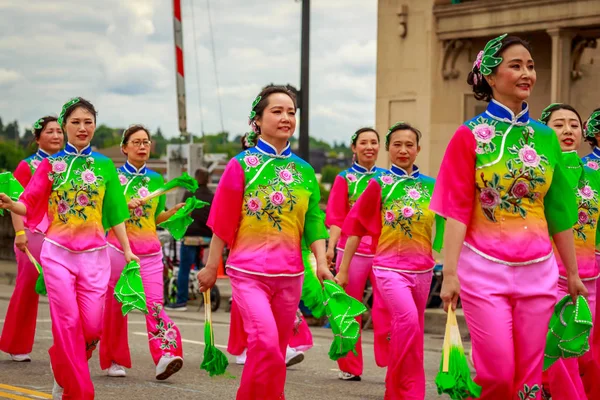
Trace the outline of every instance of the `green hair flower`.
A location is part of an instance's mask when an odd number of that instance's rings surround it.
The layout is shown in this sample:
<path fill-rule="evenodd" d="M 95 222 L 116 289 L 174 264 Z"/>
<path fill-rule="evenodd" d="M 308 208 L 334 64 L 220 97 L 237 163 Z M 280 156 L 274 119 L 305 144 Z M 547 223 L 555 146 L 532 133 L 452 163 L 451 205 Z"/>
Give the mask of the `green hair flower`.
<path fill-rule="evenodd" d="M 542 110 L 542 112 L 540 118 L 540 122 L 544 124 L 547 124 L 548 121 L 547 121 L 551 114 L 551 113 L 550 109 L 555 106 L 562 104 L 560 103 L 552 103 Z"/>
<path fill-rule="evenodd" d="M 74 98 L 68 102 L 63 105 L 61 112 L 58 118 L 58 123 L 62 128 L 64 121 L 64 117 L 68 109 L 75 104 L 76 104 L 81 100 L 78 98 Z"/>
<path fill-rule="evenodd" d="M 256 97 L 252 104 L 252 109 L 249 115 L 249 120 L 252 121 L 256 116 L 256 112 L 254 109 L 258 104 L 261 100 L 262 98 L 260 95 Z"/>
<path fill-rule="evenodd" d="M 593 137 L 597 134 L 600 133 L 600 110 L 599 110 L 592 113 L 586 122 L 585 131 L 586 136 L 589 137 Z"/>
<path fill-rule="evenodd" d="M 44 122 L 44 118 L 40 118 L 33 124 L 33 128 L 36 129 L 42 129 L 42 123 Z"/>
<path fill-rule="evenodd" d="M 486 76 L 491 74 L 493 69 L 499 65 L 503 60 L 500 56 L 496 57 L 497 53 L 502 46 L 502 41 L 508 34 L 504 34 L 500 36 L 489 41 L 484 48 L 484 50 L 480 51 L 474 64 L 473 67 L 477 67 L 481 73 L 481 74 Z"/>

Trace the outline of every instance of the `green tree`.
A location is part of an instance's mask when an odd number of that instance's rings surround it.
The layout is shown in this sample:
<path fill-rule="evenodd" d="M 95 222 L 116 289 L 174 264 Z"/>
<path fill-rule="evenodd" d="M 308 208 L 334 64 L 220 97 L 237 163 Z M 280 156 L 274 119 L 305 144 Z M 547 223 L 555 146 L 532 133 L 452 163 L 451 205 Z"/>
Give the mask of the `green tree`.
<path fill-rule="evenodd" d="M 21 148 L 16 146 L 13 142 L 7 141 L 0 141 L 0 171 L 14 171 L 17 166 L 22 159 L 26 157 L 25 150 Z"/>
<path fill-rule="evenodd" d="M 341 172 L 341 168 L 331 165 L 326 165 L 322 167 L 321 172 L 321 182 L 324 183 L 333 183 L 335 179 L 336 176 Z"/>

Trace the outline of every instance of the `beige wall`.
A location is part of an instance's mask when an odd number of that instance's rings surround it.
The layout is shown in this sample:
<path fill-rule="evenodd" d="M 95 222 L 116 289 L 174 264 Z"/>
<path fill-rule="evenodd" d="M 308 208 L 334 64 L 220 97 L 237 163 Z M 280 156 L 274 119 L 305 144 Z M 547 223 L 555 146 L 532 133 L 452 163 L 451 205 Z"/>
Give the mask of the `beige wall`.
<path fill-rule="evenodd" d="M 462 50 L 454 66 L 461 75 L 456 79 L 443 80 L 442 69 L 444 50 L 442 41 L 438 40 L 433 12 L 433 0 L 379 0 L 376 99 L 376 127 L 381 132 L 386 132 L 390 125 L 399 120 L 410 122 L 422 130 L 424 137 L 417 163 L 423 172 L 436 177 L 447 144 L 455 130 L 467 118 L 471 118 L 478 103 L 473 99 L 471 89 L 465 80 L 477 53 L 491 37 L 473 38 L 471 50 Z M 529 101 L 532 118 L 538 118 L 542 109 L 550 103 L 552 62 L 552 41 L 550 36 L 544 31 L 522 33 L 511 32 L 509 27 L 508 32 L 522 37 L 532 44 L 537 73 L 537 84 Z M 585 120 L 593 109 L 600 106 L 600 49 L 588 49 L 583 53 L 581 70 L 584 76 L 578 81 L 570 81 L 569 99 L 565 99 L 578 109 Z M 403 5 L 407 6 L 407 34 L 404 39 L 399 36 L 399 18 L 397 14 Z M 378 164 L 385 167 L 389 165 L 387 152 L 381 151 Z M 590 149 L 584 144 L 580 153 L 586 154 Z"/>

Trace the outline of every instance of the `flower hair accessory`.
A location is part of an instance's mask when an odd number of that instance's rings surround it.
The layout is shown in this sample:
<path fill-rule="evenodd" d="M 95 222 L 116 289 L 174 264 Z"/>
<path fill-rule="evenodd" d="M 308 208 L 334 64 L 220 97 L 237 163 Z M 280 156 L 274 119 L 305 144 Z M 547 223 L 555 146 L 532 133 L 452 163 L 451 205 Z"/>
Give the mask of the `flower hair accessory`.
<path fill-rule="evenodd" d="M 258 135 L 253 131 L 246 133 L 245 137 L 244 138 L 244 145 L 247 147 L 252 147 L 256 146 L 256 140 Z"/>
<path fill-rule="evenodd" d="M 585 135 L 588 137 L 593 137 L 597 134 L 600 133 L 600 110 L 596 110 L 598 111 L 593 112 L 590 116 L 586 122 L 585 127 Z"/>
<path fill-rule="evenodd" d="M 541 116 L 539 121 L 544 124 L 547 124 L 549 118 L 551 114 L 551 113 L 550 109 L 562 103 L 552 103 L 542 110 Z"/>
<path fill-rule="evenodd" d="M 472 70 L 473 74 L 473 83 L 476 85 L 483 81 L 483 77 L 491 74 L 493 69 L 499 65 L 502 61 L 502 57 L 495 57 L 502 45 L 502 41 L 508 34 L 504 34 L 489 41 L 486 45 L 483 50 L 479 52 L 476 59 L 473 64 Z"/>
<path fill-rule="evenodd" d="M 79 103 L 80 99 L 78 98 L 74 98 L 68 102 L 63 105 L 62 109 L 57 121 L 60 126 L 63 126 L 64 121 L 64 117 L 68 108 L 69 108 L 75 104 Z"/>
<path fill-rule="evenodd" d="M 42 123 L 44 122 L 44 118 L 40 118 L 33 124 L 33 128 L 36 129 L 42 129 Z"/>
<path fill-rule="evenodd" d="M 249 115 L 249 120 L 251 121 L 256 117 L 256 113 L 254 109 L 258 104 L 262 98 L 260 95 L 256 97 L 252 104 L 252 109 Z"/>
<path fill-rule="evenodd" d="M 126 143 L 124 143 L 125 139 L 125 135 L 128 130 L 128 128 L 124 129 L 124 130 L 122 134 L 121 146 L 122 146 Z"/>

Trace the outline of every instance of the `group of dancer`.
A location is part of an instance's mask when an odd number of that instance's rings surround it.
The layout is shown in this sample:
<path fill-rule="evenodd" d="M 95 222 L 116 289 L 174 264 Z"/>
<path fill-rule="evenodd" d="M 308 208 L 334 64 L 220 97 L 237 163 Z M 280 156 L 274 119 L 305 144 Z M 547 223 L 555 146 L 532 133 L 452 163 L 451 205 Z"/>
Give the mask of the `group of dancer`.
<path fill-rule="evenodd" d="M 374 128 L 361 128 L 351 136 L 354 164 L 334 179 L 325 216 L 320 209 L 320 188 L 313 167 L 291 152 L 289 141 L 296 128 L 296 98 L 286 87 L 266 86 L 253 102 L 249 120 L 252 130 L 244 139 L 245 149 L 229 162 L 217 188 L 208 221 L 213 233 L 206 265 L 198 274 L 201 292 L 214 286 L 223 248 L 231 248 L 226 269 L 232 285 L 233 307 L 229 349 L 244 365 L 237 400 L 284 398 L 287 363 L 311 345 L 310 331 L 293 343 L 305 321 L 298 313 L 307 251 L 311 250 L 317 278 L 334 280 L 360 302 L 368 279 L 373 287 L 374 352 L 377 365 L 386 368 L 385 399 L 425 399 L 424 340 L 424 314 L 435 263 L 433 253 L 444 248 L 442 298 L 445 308 L 456 308 L 460 296 L 471 338 L 475 380 L 482 388 L 481 399 L 600 399 L 600 329 L 592 330 L 591 350 L 580 358 L 561 359 L 546 372 L 542 371 L 548 323 L 556 303 L 566 295 L 586 297 L 595 319 L 600 256 L 596 251 L 600 213 L 600 107 L 585 122 L 571 105 L 559 103 L 548 106 L 538 120 L 530 117 L 527 103 L 537 79 L 529 44 L 518 37 L 503 35 L 490 41 L 478 55 L 467 78 L 476 98 L 490 103 L 485 112 L 460 125 L 447 147 L 437 179 L 423 175 L 415 164 L 423 133 L 404 120 L 393 125 L 383 139 Z M 162 183 L 162 178 L 145 167 L 151 135 L 138 125 L 126 130 L 122 144 L 129 161 L 117 171 L 109 160 L 89 150 L 95 124 L 95 110 L 90 103 L 79 97 L 65 106 L 58 121 L 46 117 L 35 131 L 40 150 L 20 164 L 15 175 L 26 189 L 18 203 L 0 194 L 0 207 L 12 211 L 19 268 L 17 283 L 0 342 L 0 350 L 10 353 L 15 361 L 27 360 L 32 346 L 37 297 L 32 294 L 36 274 L 21 251 L 25 246 L 40 255 L 48 288 L 54 340 L 50 355 L 57 386 L 64 388 L 64 399 L 94 398 L 87 362 L 99 340 L 101 365 L 114 376 L 124 375 L 131 362 L 127 345 L 127 326 L 111 293 L 125 262 L 139 259 L 150 312 L 147 317 L 150 347 L 160 380 L 179 370 L 183 364 L 180 333 L 162 310 L 162 271 L 156 225 L 178 209 L 165 210 L 164 199 L 145 204 L 139 199 Z M 363 371 L 361 341 L 353 352 L 338 361 L 340 380 L 360 382 Z M 374 166 L 383 141 L 391 164 L 389 170 Z M 576 152 L 584 138 L 594 149 L 581 161 Z M 62 131 L 67 133 L 68 142 L 62 151 Z"/>

